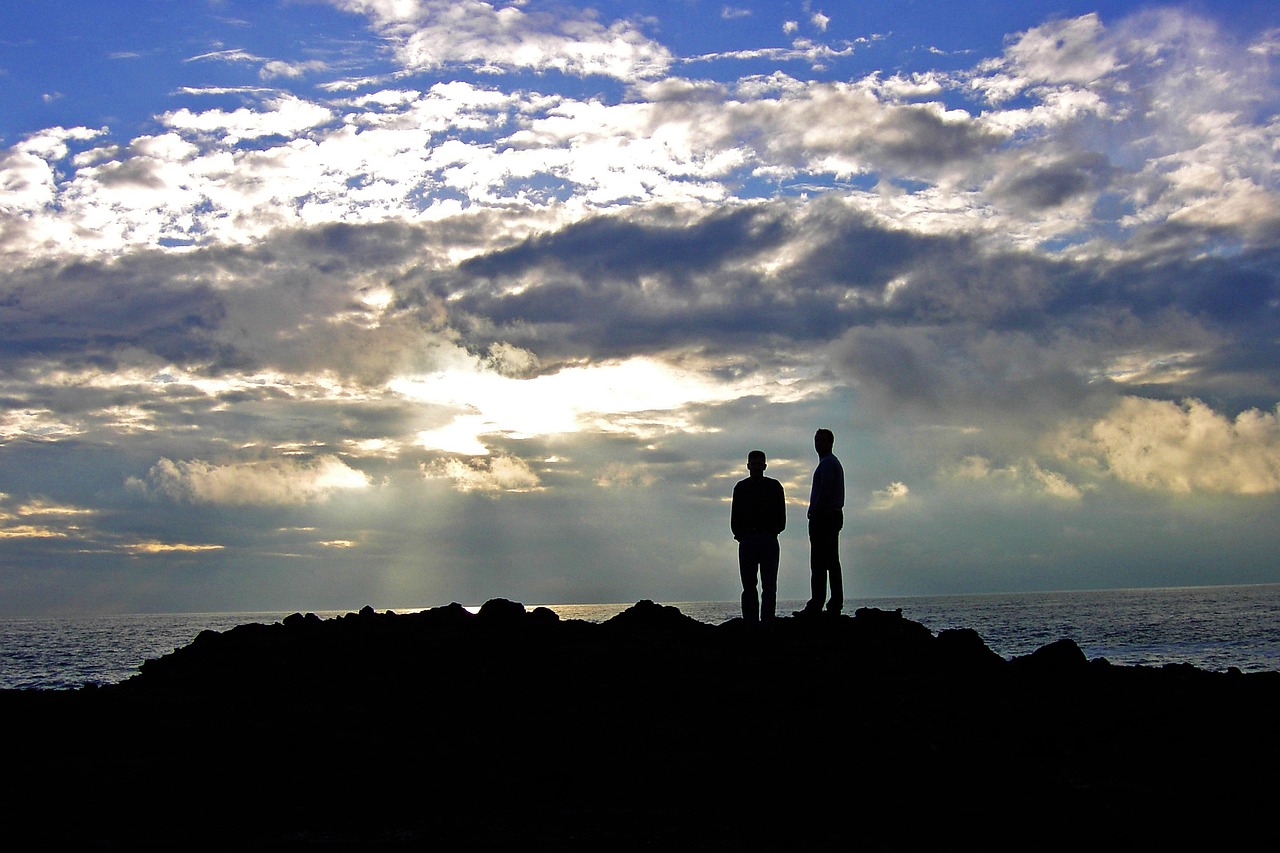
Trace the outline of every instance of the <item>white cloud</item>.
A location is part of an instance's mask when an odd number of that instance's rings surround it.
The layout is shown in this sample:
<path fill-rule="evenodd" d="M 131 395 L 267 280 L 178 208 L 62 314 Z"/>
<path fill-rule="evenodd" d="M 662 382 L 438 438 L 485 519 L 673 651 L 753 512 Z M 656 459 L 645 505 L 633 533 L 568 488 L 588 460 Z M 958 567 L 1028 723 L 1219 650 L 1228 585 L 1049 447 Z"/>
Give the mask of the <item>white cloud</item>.
<path fill-rule="evenodd" d="M 184 61 L 191 62 L 211 61 L 235 63 L 253 63 L 264 61 L 264 58 L 250 53 L 242 49 L 225 49 L 205 53 L 190 57 Z"/>
<path fill-rule="evenodd" d="M 895 481 L 884 489 L 873 491 L 871 508 L 877 510 L 886 510 L 903 504 L 909 500 L 910 489 L 903 482 Z"/>
<path fill-rule="evenodd" d="M 1027 492 L 1061 500 L 1074 501 L 1082 497 L 1082 491 L 1062 474 L 1042 468 L 1035 460 L 1027 459 L 1002 467 L 994 467 L 990 459 L 974 455 L 966 457 L 958 466 L 943 472 L 943 476 L 956 480 L 996 484 L 1019 493 Z"/>
<path fill-rule="evenodd" d="M 499 455 L 491 458 L 472 458 L 465 460 L 454 458 L 438 460 L 422 467 L 423 475 L 430 479 L 448 478 L 460 492 L 496 493 L 525 492 L 539 488 L 539 480 L 536 474 L 524 460 L 508 455 Z"/>
<path fill-rule="evenodd" d="M 133 543 L 121 546 L 121 550 L 136 555 L 163 555 L 199 553 L 223 550 L 225 546 L 217 544 L 202 544 L 168 543 L 151 540 Z"/>
<path fill-rule="evenodd" d="M 633 465 L 616 462 L 610 462 L 594 479 L 594 483 L 603 488 L 632 487 L 650 487 L 658 482 L 658 477 L 644 465 Z"/>
<path fill-rule="evenodd" d="M 84 531 L 80 523 L 83 518 L 99 514 L 96 510 L 83 508 L 78 506 L 55 503 L 39 498 L 16 504 L 8 494 L 0 493 L 0 539 L 62 539 L 83 535 Z"/>
<path fill-rule="evenodd" d="M 37 214 L 0 223 L 0 243 L 49 253 L 116 251 L 128 245 L 244 243 L 278 228 L 335 222 L 437 221 L 469 206 L 546 213 L 563 222 L 626 202 L 721 203 L 746 179 L 811 181 L 818 192 L 856 176 L 881 176 L 876 192 L 848 192 L 846 201 L 923 231 L 985 231 L 1032 248 L 1065 236 L 1079 240 L 1100 193 L 1114 195 L 1126 229 L 1172 223 L 1207 231 L 1225 225 L 1249 241 L 1264 241 L 1280 221 L 1272 163 L 1280 126 L 1256 123 L 1259 72 L 1222 48 L 1209 29 L 1190 18 L 1169 13 L 1105 28 L 1096 15 L 1045 24 L 1012 40 L 1005 55 L 972 75 L 931 73 L 845 83 L 802 82 L 780 75 L 716 84 L 669 80 L 632 90 L 643 98 L 616 104 L 457 82 L 436 84 L 427 93 L 394 88 L 325 104 L 285 94 L 238 110 L 179 108 L 160 116 L 172 132 L 82 154 L 66 172 L 67 142 L 103 131 L 51 129 L 0 155 L 0 207 Z M 557 21 L 519 5 L 352 1 L 347 5 L 402 41 L 435 33 L 447 22 L 474 28 L 497 51 L 552 49 L 531 32 L 590 41 L 613 30 L 584 17 Z M 1054 179 L 1076 178 L 1081 189 L 1030 211 L 1007 188 L 1048 188 Z M 946 89 L 969 85 L 992 94 L 994 108 L 978 116 L 942 105 Z M 1079 139 L 1098 168 L 1042 175 L 1036 168 L 1066 161 Z M 847 51 L 802 41 L 782 52 L 816 62 Z M 204 60 L 259 61 L 241 50 L 203 54 Z M 1024 92 L 1030 102 L 1003 110 L 1004 96 Z M 893 182 L 900 177 L 930 185 L 903 192 Z M 186 148 L 157 149 L 158 140 L 179 139 Z M 285 136 L 244 147 L 241 142 Z"/>
<path fill-rule="evenodd" d="M 10 408 L 0 414 L 0 444 L 17 440 L 30 441 L 55 441 L 72 437 L 84 433 L 84 425 L 65 420 L 62 416 L 48 409 Z"/>
<path fill-rule="evenodd" d="M 1105 37 L 1106 31 L 1097 13 L 1092 13 L 1076 18 L 1051 22 L 1028 30 L 1012 41 L 1001 58 L 988 61 L 979 67 L 985 74 L 974 78 L 973 85 L 994 103 L 1000 103 L 1033 86 L 1041 84 L 1071 84 L 1088 86 L 1096 83 L 1122 66 L 1114 43 Z"/>
<path fill-rule="evenodd" d="M 378 30 L 394 42 L 397 60 L 410 69 L 434 69 L 449 65 L 467 65 L 494 72 L 506 69 L 558 70 L 573 75 L 604 75 L 626 80 L 659 76 L 673 61 L 670 52 L 625 21 L 606 26 L 585 13 L 561 18 L 525 11 L 516 4 L 499 8 L 480 0 L 330 0 L 341 8 L 368 16 Z"/>
<path fill-rule="evenodd" d="M 949 84 L 942 75 L 932 72 L 916 72 L 907 77 L 897 73 L 881 82 L 877 76 L 871 77 L 867 82 L 874 85 L 877 92 L 882 96 L 892 100 L 942 96 L 945 84 Z"/>
<path fill-rule="evenodd" d="M 105 131 L 79 127 L 69 128 L 55 127 L 28 136 L 8 151 L 0 154 L 0 213 L 34 212 L 53 203 L 57 192 L 54 163 L 68 156 L 68 140 L 84 141 L 100 135 Z"/>
<path fill-rule="evenodd" d="M 1070 428 L 1059 437 L 1059 454 L 1143 488 L 1179 493 L 1203 492 L 1248 495 L 1280 493 L 1280 412 L 1270 413 L 1251 408 L 1232 418 L 1216 412 L 1200 400 L 1188 399 L 1180 403 L 1126 396 L 1104 419 Z"/>
<path fill-rule="evenodd" d="M 324 61 L 314 60 L 299 62 L 290 62 L 278 60 L 272 60 L 265 63 L 259 71 L 259 75 L 262 79 L 267 80 L 280 77 L 294 79 L 299 78 L 308 73 L 325 70 L 328 66 Z"/>
<path fill-rule="evenodd" d="M 165 125 L 179 130 L 201 133 L 219 133 L 231 140 L 235 140 L 274 135 L 292 135 L 328 122 L 333 118 L 333 113 L 327 108 L 291 95 L 286 95 L 268 101 L 262 111 L 243 108 L 230 112 L 217 109 L 197 112 L 184 108 L 163 115 L 159 118 Z"/>
<path fill-rule="evenodd" d="M 160 494 L 175 501 L 202 504 L 294 505 L 324 500 L 337 491 L 365 489 L 372 484 L 368 476 L 351 468 L 335 456 L 328 455 L 307 462 L 286 460 L 215 465 L 198 459 L 176 462 L 163 457 L 149 471 L 145 484 L 133 479 L 129 485 L 149 493 Z"/>

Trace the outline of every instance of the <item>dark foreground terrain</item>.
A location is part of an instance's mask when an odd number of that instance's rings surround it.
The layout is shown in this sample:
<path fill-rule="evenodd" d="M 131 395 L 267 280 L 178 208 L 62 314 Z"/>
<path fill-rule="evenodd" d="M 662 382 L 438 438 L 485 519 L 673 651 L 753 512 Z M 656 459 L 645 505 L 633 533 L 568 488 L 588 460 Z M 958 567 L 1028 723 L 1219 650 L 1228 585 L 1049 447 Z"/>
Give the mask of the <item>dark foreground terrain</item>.
<path fill-rule="evenodd" d="M 1010 661 L 991 653 L 973 631 L 932 632 L 892 611 L 861 610 L 851 617 L 779 620 L 767 628 L 734 621 L 713 627 L 646 600 L 602 625 L 560 620 L 552 612 L 495 599 L 475 616 L 456 604 L 406 616 L 363 611 L 330 621 L 297 614 L 279 623 L 204 634 L 121 685 L 80 690 L 0 692 L 5 741 L 3 803 L 6 849 L 447 850 L 1088 850 L 1239 849 L 1272 843 L 1280 761 L 1280 673 L 1211 673 L 1177 665 L 1154 669 L 1091 662 L 1068 640 Z"/>

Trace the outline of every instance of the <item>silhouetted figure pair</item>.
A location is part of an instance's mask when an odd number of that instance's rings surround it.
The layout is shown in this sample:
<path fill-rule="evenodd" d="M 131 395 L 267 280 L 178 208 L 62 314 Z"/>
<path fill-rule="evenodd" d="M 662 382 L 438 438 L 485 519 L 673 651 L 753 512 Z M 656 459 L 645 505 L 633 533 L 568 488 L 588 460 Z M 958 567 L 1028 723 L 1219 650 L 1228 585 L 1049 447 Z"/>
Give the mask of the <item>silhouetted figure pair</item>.
<path fill-rule="evenodd" d="M 769 621 L 775 617 L 780 548 L 777 537 L 786 527 L 786 508 L 783 488 L 779 481 L 763 476 L 767 465 L 765 454 L 757 449 L 748 454 L 747 466 L 750 476 L 734 485 L 731 514 L 731 529 L 738 546 L 739 565 L 743 591 L 742 596 L 743 617 L 747 622 Z M 761 595 L 757 597 L 757 573 L 759 577 Z"/>
<path fill-rule="evenodd" d="M 787 526 L 783 486 L 776 480 L 763 476 L 767 466 L 765 454 L 757 449 L 748 454 L 749 477 L 734 486 L 730 527 L 739 545 L 739 565 L 742 584 L 742 605 L 744 619 L 749 622 L 766 621 L 775 617 L 780 548 L 777 537 Z M 834 435 L 829 429 L 818 429 L 813 440 L 819 460 L 813 476 L 808 512 L 810 547 L 811 595 L 804 608 L 794 614 L 800 617 L 819 614 L 825 609 L 828 614 L 839 614 L 843 607 L 842 571 L 839 556 L 839 534 L 843 526 L 844 478 L 842 465 L 833 453 Z M 759 579 L 760 595 L 756 594 Z"/>

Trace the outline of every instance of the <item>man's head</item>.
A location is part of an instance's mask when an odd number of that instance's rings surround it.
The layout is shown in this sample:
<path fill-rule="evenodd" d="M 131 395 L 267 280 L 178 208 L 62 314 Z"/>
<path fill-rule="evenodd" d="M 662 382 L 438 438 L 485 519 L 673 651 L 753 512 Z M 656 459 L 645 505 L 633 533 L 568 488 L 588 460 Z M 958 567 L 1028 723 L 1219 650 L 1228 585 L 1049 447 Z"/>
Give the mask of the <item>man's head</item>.
<path fill-rule="evenodd" d="M 814 443 L 815 449 L 820 456 L 825 455 L 832 452 L 834 441 L 834 435 L 829 429 L 821 428 L 816 431 L 814 438 Z"/>
<path fill-rule="evenodd" d="M 758 450 L 753 450 L 749 452 L 747 459 L 747 469 L 754 475 L 763 473 L 767 466 L 765 452 Z"/>

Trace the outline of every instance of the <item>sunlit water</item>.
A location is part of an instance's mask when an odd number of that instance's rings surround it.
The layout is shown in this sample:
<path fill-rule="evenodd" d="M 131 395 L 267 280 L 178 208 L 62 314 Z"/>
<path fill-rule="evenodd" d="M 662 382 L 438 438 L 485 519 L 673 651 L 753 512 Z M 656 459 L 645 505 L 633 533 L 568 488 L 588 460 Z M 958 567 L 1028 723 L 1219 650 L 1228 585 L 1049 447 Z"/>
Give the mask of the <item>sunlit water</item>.
<path fill-rule="evenodd" d="M 848 614 L 862 606 L 903 610 L 904 615 L 936 632 L 949 628 L 973 628 L 992 649 L 1004 657 L 1023 655 L 1062 637 L 1074 639 L 1089 658 L 1104 657 L 1116 664 L 1158 666 L 1167 663 L 1186 663 L 1217 672 L 1234 666 L 1245 672 L 1280 670 L 1280 584 L 1248 586 L 850 600 L 845 607 Z M 117 683 L 135 674 L 143 661 L 161 656 L 189 643 L 202 629 L 225 630 L 249 622 L 271 623 L 284 619 L 288 612 L 156 614 L 0 621 L 0 688 L 68 688 L 90 683 Z M 688 617 L 717 625 L 739 615 L 737 602 L 661 602 L 675 605 Z M 627 608 L 632 603 L 549 605 L 561 618 L 602 622 Z M 784 614 L 800 607 L 801 601 L 783 601 L 778 610 Z M 343 611 L 317 613 L 323 618 L 340 615 Z M 397 612 L 410 612 L 421 607 L 397 608 Z"/>

